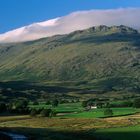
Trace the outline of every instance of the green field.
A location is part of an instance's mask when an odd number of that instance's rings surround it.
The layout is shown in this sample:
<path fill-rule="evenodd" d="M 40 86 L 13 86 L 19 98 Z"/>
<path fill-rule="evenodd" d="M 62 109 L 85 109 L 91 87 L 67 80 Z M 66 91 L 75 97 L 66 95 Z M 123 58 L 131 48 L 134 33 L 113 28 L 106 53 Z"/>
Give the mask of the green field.
<path fill-rule="evenodd" d="M 107 117 L 104 114 L 104 112 L 105 108 L 97 109 L 93 109 L 89 111 L 84 111 L 84 108 L 82 107 L 80 102 L 78 103 L 71 103 L 59 104 L 59 106 L 54 108 L 53 109 L 51 105 L 46 105 L 42 104 L 38 105 L 31 105 L 28 107 L 36 109 L 47 108 L 51 108 L 56 112 L 57 112 L 58 115 L 56 116 L 67 118 L 98 118 Z M 138 109 L 133 108 L 129 107 L 127 108 L 111 108 L 113 111 L 113 116 L 119 116 L 123 115 L 136 114 L 134 113 L 140 112 L 140 110 Z"/>
<path fill-rule="evenodd" d="M 104 137 L 108 138 L 112 140 L 139 140 L 140 138 L 140 125 L 135 125 L 137 126 L 130 126 L 126 127 L 116 128 L 103 129 L 96 131 L 96 134 L 101 136 Z"/>
<path fill-rule="evenodd" d="M 89 111 L 84 111 L 84 107 L 82 109 L 81 102 L 75 103 L 68 103 L 60 104 L 56 107 L 54 108 L 50 105 L 44 105 L 46 104 L 40 102 L 39 105 L 29 105 L 29 108 L 39 109 L 44 108 L 51 108 L 57 112 L 57 116 L 52 118 L 42 117 L 39 115 L 32 117 L 27 115 L 19 116 L 0 117 L 0 128 L 3 130 L 13 131 L 19 133 L 20 135 L 20 133 L 34 140 L 72 140 L 70 139 L 77 140 L 105 140 L 109 138 L 109 140 L 133 140 L 133 137 L 140 137 L 139 130 L 140 132 L 140 113 L 139 115 L 140 110 L 139 109 L 131 108 L 111 108 L 113 111 L 113 117 L 106 117 L 104 114 L 104 109 L 106 108 L 97 109 L 93 109 Z M 134 139 L 137 140 L 139 139 Z"/>
<path fill-rule="evenodd" d="M 57 113 L 65 113 L 74 112 L 78 112 L 83 111 L 83 109 L 81 105 L 81 103 L 66 103 L 64 104 L 59 104 L 59 106 L 55 108 L 53 108 Z M 38 104 L 40 105 L 31 105 L 28 107 L 37 109 L 44 108 L 51 108 L 53 107 L 50 105 Z"/>
<path fill-rule="evenodd" d="M 86 112 L 85 111 L 80 113 L 67 114 L 63 116 L 65 117 L 70 117 L 74 118 L 72 117 L 77 118 L 97 118 L 106 117 L 104 114 L 104 109 L 96 109 Z M 138 109 L 130 108 L 112 108 L 113 112 L 113 116 L 119 116 L 133 114 L 139 112 L 139 110 Z"/>

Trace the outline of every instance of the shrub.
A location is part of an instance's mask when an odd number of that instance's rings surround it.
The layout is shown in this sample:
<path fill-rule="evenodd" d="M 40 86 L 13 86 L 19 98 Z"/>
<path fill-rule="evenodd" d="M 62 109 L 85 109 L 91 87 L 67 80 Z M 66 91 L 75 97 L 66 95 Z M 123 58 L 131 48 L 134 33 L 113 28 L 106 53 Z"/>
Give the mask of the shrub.
<path fill-rule="evenodd" d="M 69 103 L 69 101 L 67 100 L 63 100 L 65 99 L 59 101 L 60 104 Z"/>
<path fill-rule="evenodd" d="M 108 117 L 113 116 L 113 110 L 109 108 L 108 108 L 104 110 L 104 115 Z"/>
<path fill-rule="evenodd" d="M 107 101 L 104 105 L 105 108 L 110 108 L 112 105 L 108 102 Z"/>
<path fill-rule="evenodd" d="M 138 108 L 140 108 L 140 98 L 136 99 L 135 99 L 133 103 L 133 107 Z"/>
<path fill-rule="evenodd" d="M 34 100 L 33 105 L 39 105 L 39 104 L 36 100 L 35 102 Z"/>
<path fill-rule="evenodd" d="M 14 101 L 8 104 L 7 108 L 9 112 L 14 113 L 26 114 L 28 111 L 28 101 L 26 100 L 18 100 Z"/>
<path fill-rule="evenodd" d="M 94 105 L 93 101 L 88 101 L 87 103 L 87 107 L 88 106 L 90 107 Z"/>
<path fill-rule="evenodd" d="M 132 107 L 133 105 L 133 103 L 132 102 L 128 100 L 129 101 L 124 101 L 119 103 L 115 102 L 117 103 L 106 103 L 105 106 L 106 108 L 110 108 L 121 107 Z"/>
<path fill-rule="evenodd" d="M 8 109 L 7 108 L 5 103 L 0 103 L 0 113 L 4 112 Z"/>
<path fill-rule="evenodd" d="M 38 113 L 38 111 L 34 109 L 32 109 L 30 113 L 30 116 L 35 117 Z"/>
<path fill-rule="evenodd" d="M 52 110 L 50 109 L 43 109 L 40 113 L 41 116 L 44 117 L 50 117 L 52 112 Z"/>
<path fill-rule="evenodd" d="M 87 101 L 83 101 L 82 103 L 82 107 L 87 107 Z"/>
<path fill-rule="evenodd" d="M 57 112 L 56 111 L 52 111 L 50 114 L 51 117 L 55 117 L 57 114 Z"/>
<path fill-rule="evenodd" d="M 98 108 L 103 108 L 104 104 L 105 103 L 100 102 L 96 102 L 98 103 L 96 104 Z"/>
<path fill-rule="evenodd" d="M 44 104 L 49 105 L 52 103 L 50 101 L 45 101 L 47 102 Z"/>
<path fill-rule="evenodd" d="M 58 99 L 57 101 L 56 99 L 52 101 L 52 105 L 53 107 L 57 107 L 59 102 L 58 103 Z"/>

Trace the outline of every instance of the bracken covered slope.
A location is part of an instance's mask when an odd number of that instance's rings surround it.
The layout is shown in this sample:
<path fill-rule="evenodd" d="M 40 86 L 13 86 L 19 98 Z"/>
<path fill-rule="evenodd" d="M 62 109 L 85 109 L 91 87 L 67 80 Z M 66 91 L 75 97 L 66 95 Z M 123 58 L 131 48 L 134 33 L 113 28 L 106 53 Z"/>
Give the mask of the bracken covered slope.
<path fill-rule="evenodd" d="M 34 41 L 22 43 L 8 44 L 0 44 L 0 80 L 15 80 L 38 81 L 54 81 L 52 82 L 61 81 L 85 81 L 89 83 L 96 80 L 96 84 L 104 85 L 104 83 L 110 88 L 123 88 L 139 90 L 140 80 L 140 34 L 136 30 L 122 25 L 118 26 L 107 27 L 102 25 L 103 26 L 93 27 L 86 30 L 78 31 L 65 35 L 59 35 Z"/>

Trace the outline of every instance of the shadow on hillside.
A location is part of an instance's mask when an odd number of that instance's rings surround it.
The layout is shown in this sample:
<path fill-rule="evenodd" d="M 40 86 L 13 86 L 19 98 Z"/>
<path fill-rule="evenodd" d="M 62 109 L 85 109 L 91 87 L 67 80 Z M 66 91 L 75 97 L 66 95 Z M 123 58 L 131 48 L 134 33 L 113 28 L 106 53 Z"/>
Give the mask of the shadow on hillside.
<path fill-rule="evenodd" d="M 137 79 L 133 78 L 125 77 L 111 77 L 103 80 L 99 80 L 96 84 L 95 82 L 95 86 L 98 88 L 102 88 L 103 90 L 108 92 L 109 91 L 119 91 L 121 89 L 126 90 L 124 89 L 128 89 L 134 92 L 139 92 L 140 90 L 139 86 L 135 86 L 138 85 L 140 84 L 140 83 Z"/>
<path fill-rule="evenodd" d="M 91 133 L 89 133 L 85 131 L 73 131 L 75 130 L 71 131 L 67 130 L 66 131 L 62 130 L 55 130 L 44 128 L 19 128 L 15 127 L 17 128 L 1 128 L 1 131 L 12 133 L 16 133 L 17 134 L 26 136 L 30 140 L 110 140 L 108 139 L 107 139 L 99 137 L 96 136 L 96 137 Z M 6 139 L 9 140 L 11 139 Z"/>
<path fill-rule="evenodd" d="M 7 82 L 0 82 L 0 88 L 6 89 L 10 88 L 17 91 L 33 90 L 38 91 L 45 91 L 51 93 L 66 93 L 74 91 L 79 91 L 79 89 L 71 88 L 64 87 L 60 86 L 53 86 L 45 85 L 47 86 L 41 85 L 39 85 L 35 83 L 32 83 L 24 81 L 9 81 Z"/>
<path fill-rule="evenodd" d="M 11 93 L 10 92 L 10 96 L 14 95 L 13 96 L 17 95 L 17 96 L 19 95 L 24 97 L 27 94 L 23 94 L 25 93 L 21 91 L 26 91 L 30 90 L 35 91 L 39 93 L 42 91 L 46 92 L 47 93 L 60 93 L 64 94 L 64 93 L 66 94 L 72 92 L 74 92 L 78 94 L 84 94 L 97 93 L 101 93 L 103 92 L 92 89 L 86 88 L 86 86 L 85 84 L 85 88 L 79 89 L 81 88 L 76 87 L 76 84 L 74 88 L 69 87 L 69 85 L 63 85 L 65 86 L 59 85 L 50 85 L 52 86 L 45 84 L 47 85 L 43 85 L 36 83 L 32 83 L 24 81 L 10 81 L 6 82 L 0 82 L 0 88 L 5 89 L 9 89 L 9 88 L 17 92 Z M 4 91 L 4 95 L 8 95 L 9 97 L 9 91 Z"/>

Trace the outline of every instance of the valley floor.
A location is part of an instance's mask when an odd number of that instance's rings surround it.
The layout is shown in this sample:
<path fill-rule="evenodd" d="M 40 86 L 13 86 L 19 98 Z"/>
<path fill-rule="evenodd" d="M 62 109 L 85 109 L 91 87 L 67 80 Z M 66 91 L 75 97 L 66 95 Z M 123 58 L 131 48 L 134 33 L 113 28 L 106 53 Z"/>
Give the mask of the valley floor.
<path fill-rule="evenodd" d="M 100 138 L 104 140 L 108 139 L 111 140 L 133 140 L 135 137 L 135 140 L 139 140 L 140 136 L 140 113 L 137 114 L 119 117 L 105 118 L 95 118 L 91 119 L 87 118 L 42 118 L 40 117 L 32 118 L 28 116 L 22 116 L 0 117 L 0 126 L 2 130 L 17 132 L 21 134 L 23 134 L 29 137 L 34 140 L 72 140 L 70 139 L 77 140 L 98 140 L 98 138 Z"/>

